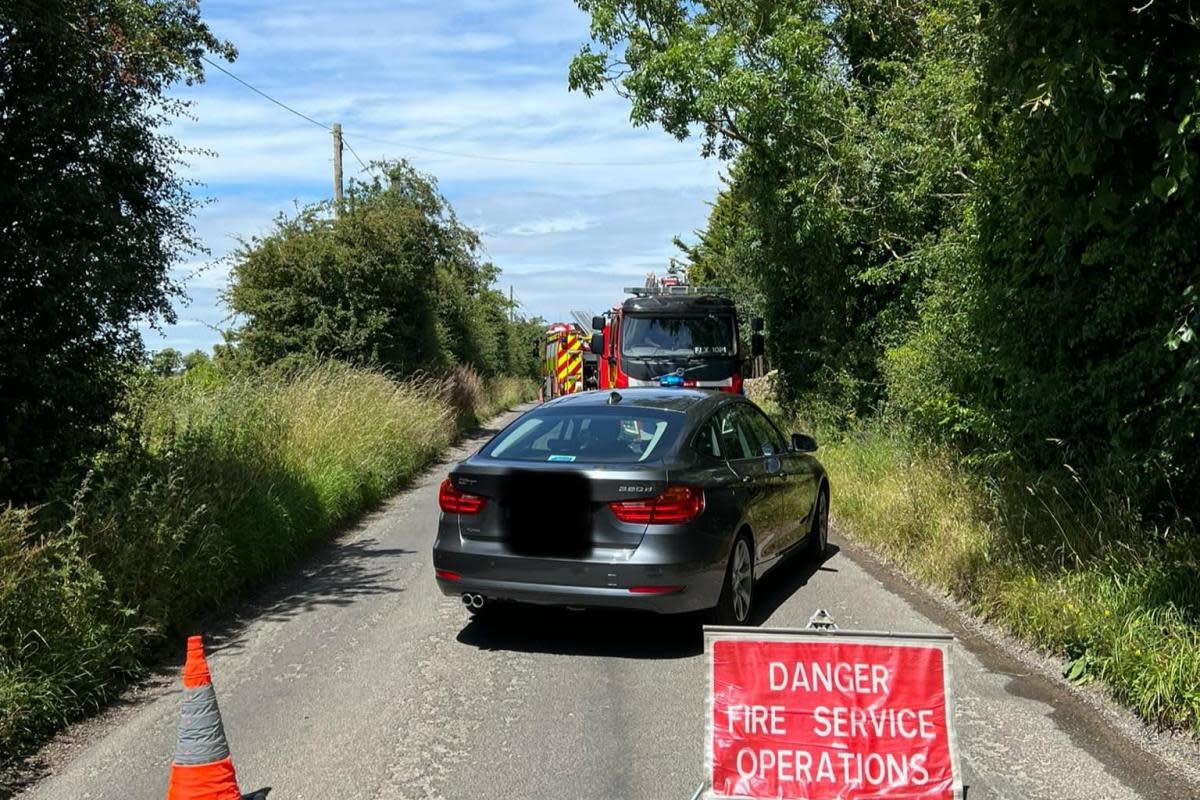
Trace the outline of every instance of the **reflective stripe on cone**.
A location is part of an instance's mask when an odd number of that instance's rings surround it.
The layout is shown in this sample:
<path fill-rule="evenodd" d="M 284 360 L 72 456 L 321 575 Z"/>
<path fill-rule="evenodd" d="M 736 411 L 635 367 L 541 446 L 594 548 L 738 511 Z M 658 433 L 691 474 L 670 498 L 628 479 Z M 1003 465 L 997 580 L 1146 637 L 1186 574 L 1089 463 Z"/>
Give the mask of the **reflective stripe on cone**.
<path fill-rule="evenodd" d="M 183 673 L 184 690 L 176 750 L 167 791 L 167 800 L 242 800 L 209 670 L 204 653 L 202 637 L 194 636 L 188 639 L 187 657 Z"/>

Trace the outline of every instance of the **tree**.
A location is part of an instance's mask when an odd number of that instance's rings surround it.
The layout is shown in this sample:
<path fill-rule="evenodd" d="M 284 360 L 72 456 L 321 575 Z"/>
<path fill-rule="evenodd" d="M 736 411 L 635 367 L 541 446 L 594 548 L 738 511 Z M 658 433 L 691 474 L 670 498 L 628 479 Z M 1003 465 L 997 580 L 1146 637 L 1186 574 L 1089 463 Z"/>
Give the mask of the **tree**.
<path fill-rule="evenodd" d="M 489 372 L 507 368 L 496 334 L 504 326 L 508 300 L 490 287 L 499 270 L 479 258 L 479 235 L 459 222 L 433 180 L 402 161 L 377 165 L 383 174 L 366 183 L 351 183 L 342 213 L 334 215 L 329 202 L 306 207 L 293 217 L 280 217 L 272 234 L 246 242 L 237 253 L 226 300 L 246 321 L 236 333 L 239 349 L 261 364 L 288 358 L 332 358 L 352 363 L 376 365 L 405 375 L 418 370 L 442 371 L 456 364 L 469 364 Z"/>
<path fill-rule="evenodd" d="M 539 317 L 525 318 L 517 316 L 507 328 L 507 373 L 536 380 L 541 378 L 543 367 L 542 347 L 545 339 L 546 321 Z"/>
<path fill-rule="evenodd" d="M 792 394 L 831 384 L 853 387 L 849 401 L 863 410 L 882 398 L 881 347 L 913 318 L 925 280 L 922 254 L 959 222 L 972 159 L 971 75 L 945 67 L 968 62 L 973 44 L 969 0 L 874 2 L 717 3 L 676 0 L 579 0 L 592 17 L 593 44 L 585 45 L 570 67 L 571 86 L 590 94 L 608 86 L 630 99 L 633 124 L 658 124 L 680 139 L 701 131 L 701 151 L 732 160 L 730 178 L 696 247 L 687 246 L 697 275 L 715 274 L 763 312 L 768 328 L 768 351 Z"/>
<path fill-rule="evenodd" d="M 589 93 L 609 86 L 630 99 L 634 124 L 657 124 L 681 139 L 699 130 L 704 152 L 730 159 L 729 177 L 697 242 L 684 245 L 695 275 L 719 278 L 766 312 L 770 353 L 793 393 L 851 387 L 837 399 L 859 413 L 886 402 L 919 429 L 988 458 L 1040 469 L 1061 466 L 1065 451 L 1076 466 L 1117 465 L 1123 486 L 1149 509 L 1161 498 L 1166 516 L 1195 511 L 1200 490 L 1200 235 L 1194 221 L 1200 209 L 1200 17 L 1185 4 L 940 0 L 739 3 L 674 0 L 577 0 L 591 14 L 593 37 L 570 66 L 571 86 Z"/>
<path fill-rule="evenodd" d="M 172 321 L 171 300 L 181 292 L 168 268 L 181 255 L 199 249 L 187 220 L 195 204 L 175 171 L 182 153 L 176 141 L 163 134 L 164 124 L 183 108 L 165 93 L 173 84 L 203 80 L 201 56 L 207 51 L 232 60 L 233 48 L 217 40 L 200 18 L 197 4 L 189 0 L 10 0 L 0 7 L 0 190 L 0 498 L 31 499 L 71 461 L 104 441 L 107 422 L 120 402 L 123 373 L 142 361 L 142 345 L 134 323 L 140 319 Z"/>
<path fill-rule="evenodd" d="M 149 368 L 152 373 L 161 377 L 169 377 L 180 372 L 183 367 L 183 356 L 178 350 L 168 347 L 153 353 L 149 360 Z"/>
<path fill-rule="evenodd" d="M 977 400 L 1005 415 L 1013 441 L 1045 462 L 1060 457 L 1059 441 L 1069 444 L 1075 459 L 1135 459 L 1160 486 L 1169 505 L 1195 503 L 1200 494 L 1200 417 L 1196 365 L 1196 291 L 1200 284 L 1200 190 L 1195 182 L 1200 163 L 1200 17 L 1195 9 L 1180 3 L 1128 4 L 1057 2 L 1048 10 L 1028 0 L 1004 0 L 986 17 L 987 49 L 983 67 L 987 82 L 984 131 L 995 155 L 981 179 L 978 204 L 981 297 L 974 322 L 988 346 L 999 390 Z"/>
<path fill-rule="evenodd" d="M 185 372 L 204 367 L 210 364 L 211 360 L 208 354 L 202 350 L 196 349 L 182 357 L 181 367 Z"/>

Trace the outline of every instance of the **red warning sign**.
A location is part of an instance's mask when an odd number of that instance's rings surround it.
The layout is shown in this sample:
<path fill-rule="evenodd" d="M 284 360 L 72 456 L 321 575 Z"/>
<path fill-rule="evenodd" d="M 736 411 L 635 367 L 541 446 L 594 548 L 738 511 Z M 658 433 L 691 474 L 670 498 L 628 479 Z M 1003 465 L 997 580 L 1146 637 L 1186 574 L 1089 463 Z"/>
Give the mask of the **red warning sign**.
<path fill-rule="evenodd" d="M 712 798 L 764 798 L 806 800 L 863 800 L 873 798 L 916 800 L 952 800 L 963 796 L 952 727 L 947 656 L 951 638 L 820 632 L 774 632 L 758 629 L 706 629 L 706 650 L 711 668 L 707 754 Z"/>

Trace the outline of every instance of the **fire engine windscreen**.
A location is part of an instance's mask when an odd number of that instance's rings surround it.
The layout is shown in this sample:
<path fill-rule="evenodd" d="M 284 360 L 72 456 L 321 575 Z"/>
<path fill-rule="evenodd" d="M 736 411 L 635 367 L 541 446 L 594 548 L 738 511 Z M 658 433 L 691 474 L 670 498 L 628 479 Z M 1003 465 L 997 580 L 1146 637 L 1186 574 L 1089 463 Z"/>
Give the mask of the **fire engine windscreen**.
<path fill-rule="evenodd" d="M 481 455 L 492 459 L 530 462 L 597 463 L 656 463 L 671 451 L 685 418 L 678 412 L 652 410 L 643 408 L 590 408 L 534 412 L 515 422 L 481 451 Z"/>
<path fill-rule="evenodd" d="M 737 353 L 733 317 L 711 314 L 706 316 L 686 317 L 644 317 L 627 315 L 623 324 L 622 337 L 622 354 L 627 357 L 684 356 L 732 356 Z"/>

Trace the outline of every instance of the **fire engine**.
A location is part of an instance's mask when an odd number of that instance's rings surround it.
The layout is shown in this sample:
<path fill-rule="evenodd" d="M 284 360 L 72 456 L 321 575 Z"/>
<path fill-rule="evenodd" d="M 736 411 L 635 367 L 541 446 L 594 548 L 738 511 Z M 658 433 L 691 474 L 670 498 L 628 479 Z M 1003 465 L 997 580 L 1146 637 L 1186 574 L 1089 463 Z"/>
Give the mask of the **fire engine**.
<path fill-rule="evenodd" d="M 543 358 L 543 383 L 540 397 L 544 401 L 560 396 L 584 390 L 584 360 L 586 345 L 584 333 L 580 327 L 572 323 L 553 323 L 546 328 L 541 354 Z"/>
<path fill-rule="evenodd" d="M 630 296 L 607 313 L 593 318 L 590 351 L 598 356 L 598 388 L 605 389 L 663 385 L 708 388 L 739 394 L 743 388 L 743 354 L 740 347 L 737 309 L 727 290 L 715 287 L 693 286 L 673 275 L 660 281 L 650 276 L 645 287 L 624 289 Z M 750 319 L 751 335 L 749 355 L 756 358 L 764 354 L 763 321 L 755 317 Z"/>

